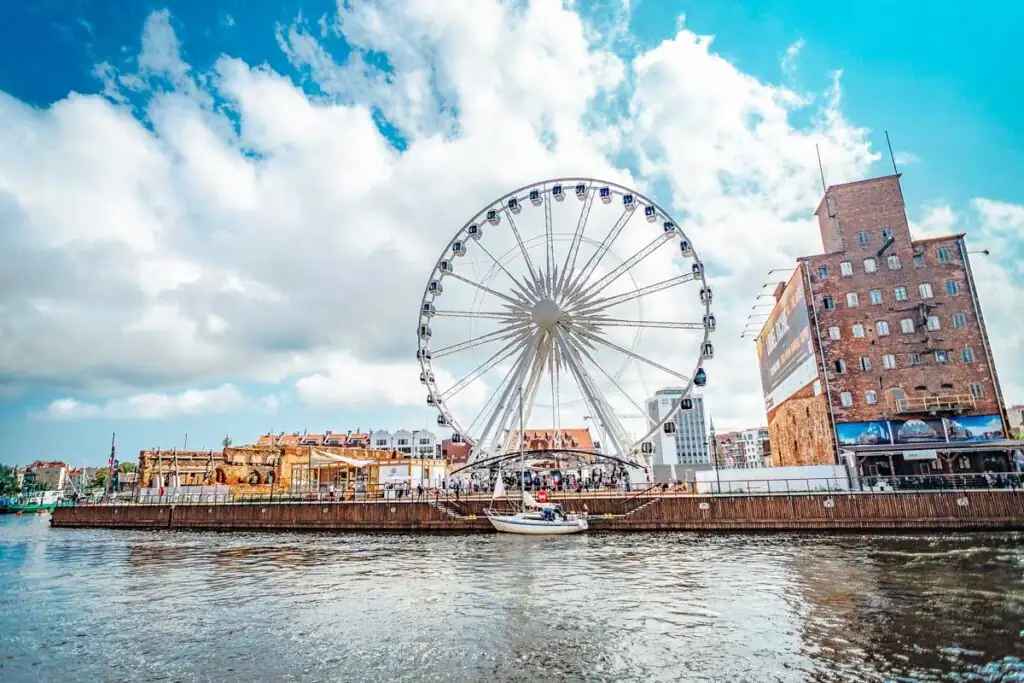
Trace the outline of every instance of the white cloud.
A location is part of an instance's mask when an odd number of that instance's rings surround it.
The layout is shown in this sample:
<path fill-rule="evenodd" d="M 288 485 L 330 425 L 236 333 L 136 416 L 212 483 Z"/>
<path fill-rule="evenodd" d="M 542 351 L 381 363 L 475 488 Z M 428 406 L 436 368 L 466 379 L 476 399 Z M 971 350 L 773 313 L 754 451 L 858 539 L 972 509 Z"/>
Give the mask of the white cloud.
<path fill-rule="evenodd" d="M 804 39 L 800 38 L 788 46 L 781 60 L 781 68 L 783 73 L 790 74 L 796 70 L 796 60 L 805 44 Z"/>
<path fill-rule="evenodd" d="M 143 48 L 131 70 L 97 66 L 107 97 L 73 95 L 41 111 L 0 93 L 0 265 L 0 379 L 5 386 L 63 387 L 70 396 L 96 391 L 149 392 L 229 381 L 288 382 L 309 405 L 390 407 L 424 404 L 412 333 L 422 289 L 437 255 L 472 213 L 513 187 L 545 177 L 580 174 L 633 183 L 671 209 L 705 260 L 716 295 L 716 359 L 709 367 L 708 405 L 720 426 L 745 426 L 764 420 L 754 347 L 738 338 L 748 309 L 770 268 L 792 265 L 794 256 L 820 251 L 812 212 L 821 195 L 814 145 L 820 145 L 830 184 L 865 176 L 876 159 L 865 130 L 846 121 L 841 110 L 838 71 L 830 88 L 816 99 L 747 74 L 714 52 L 711 38 L 681 27 L 665 41 L 637 53 L 628 35 L 628 3 L 608 12 L 618 37 L 601 36 L 593 20 L 554 0 L 509 4 L 488 0 L 376 0 L 346 5 L 315 29 L 301 23 L 280 30 L 279 41 L 287 56 L 321 95 L 309 96 L 288 76 L 224 55 L 207 74 L 185 63 L 168 13 L 154 12 L 143 27 Z M 689 372 L 698 349 L 648 335 L 646 351 Z M 338 63 L 320 40 L 334 30 L 353 48 L 347 62 Z M 376 127 L 374 113 L 381 113 L 405 141 L 400 153 Z M 651 303 L 648 318 L 673 312 L 673 298 Z M 650 277 L 672 271 L 672 262 L 650 260 Z M 994 228 L 1007 213 L 978 205 Z M 110 404 L 71 404 L 65 411 L 102 411 Z M 636 395 L 655 388 L 637 380 L 629 387 Z M 803 41 L 785 51 L 791 65 Z M 793 123 L 810 109 L 811 126 Z"/>
<path fill-rule="evenodd" d="M 205 390 L 194 389 L 175 394 L 145 393 L 99 403 L 84 402 L 71 398 L 53 400 L 37 418 L 68 421 L 75 420 L 104 419 L 131 420 L 154 420 L 224 413 L 248 406 L 260 407 L 271 412 L 277 408 L 277 400 L 273 395 L 257 400 L 246 398 L 233 384 L 224 384 L 216 388 Z"/>
<path fill-rule="evenodd" d="M 912 153 L 903 151 L 905 152 L 897 152 L 893 155 L 896 163 L 900 166 L 904 166 L 919 163 L 921 158 Z"/>

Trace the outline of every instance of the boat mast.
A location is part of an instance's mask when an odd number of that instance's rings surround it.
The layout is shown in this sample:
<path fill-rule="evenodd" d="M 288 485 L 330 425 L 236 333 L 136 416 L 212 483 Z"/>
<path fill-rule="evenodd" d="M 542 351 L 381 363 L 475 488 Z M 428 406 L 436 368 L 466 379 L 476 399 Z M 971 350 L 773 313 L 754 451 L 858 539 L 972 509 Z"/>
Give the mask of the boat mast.
<path fill-rule="evenodd" d="M 524 413 L 522 385 L 519 386 L 519 407 L 520 429 L 519 440 L 521 492 L 525 494 L 525 466 L 523 448 L 525 437 Z"/>

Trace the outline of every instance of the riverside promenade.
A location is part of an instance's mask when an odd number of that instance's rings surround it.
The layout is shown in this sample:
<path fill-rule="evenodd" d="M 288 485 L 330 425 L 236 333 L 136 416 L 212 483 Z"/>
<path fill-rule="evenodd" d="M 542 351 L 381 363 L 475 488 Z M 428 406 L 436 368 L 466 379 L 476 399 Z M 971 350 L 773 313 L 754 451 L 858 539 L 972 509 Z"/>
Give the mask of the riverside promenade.
<path fill-rule="evenodd" d="M 848 531 L 929 531 L 1024 530 L 1024 489 L 1006 488 L 900 492 L 847 491 L 824 493 L 702 495 L 653 489 L 627 494 L 602 493 L 553 495 L 553 499 L 572 511 L 588 510 L 592 532 L 698 531 L 702 532 L 799 531 L 837 532 Z M 485 533 L 493 530 L 483 511 L 489 507 L 508 507 L 508 503 L 492 502 L 487 495 L 426 497 L 422 500 L 324 501 L 238 500 L 211 502 L 60 505 L 52 514 L 51 525 L 60 528 L 113 528 L 242 531 L 429 532 Z"/>

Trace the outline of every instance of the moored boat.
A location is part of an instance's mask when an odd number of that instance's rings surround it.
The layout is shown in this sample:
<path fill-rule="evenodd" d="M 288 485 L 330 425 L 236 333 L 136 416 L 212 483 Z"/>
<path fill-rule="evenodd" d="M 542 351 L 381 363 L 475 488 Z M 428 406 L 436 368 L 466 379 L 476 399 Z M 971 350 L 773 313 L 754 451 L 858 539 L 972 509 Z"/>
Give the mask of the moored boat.
<path fill-rule="evenodd" d="M 526 535 L 564 535 L 586 531 L 589 527 L 586 515 L 565 512 L 560 505 L 545 501 L 540 503 L 528 492 L 524 491 L 522 495 L 522 509 L 508 513 L 502 513 L 492 508 L 485 510 L 485 514 L 496 531 Z M 499 493 L 499 489 L 504 490 L 500 484 L 495 490 L 496 498 Z"/>
<path fill-rule="evenodd" d="M 43 514 L 52 512 L 59 502 L 60 496 L 59 491 L 45 491 L 37 493 L 25 494 L 9 499 L 3 511 L 9 514 Z"/>

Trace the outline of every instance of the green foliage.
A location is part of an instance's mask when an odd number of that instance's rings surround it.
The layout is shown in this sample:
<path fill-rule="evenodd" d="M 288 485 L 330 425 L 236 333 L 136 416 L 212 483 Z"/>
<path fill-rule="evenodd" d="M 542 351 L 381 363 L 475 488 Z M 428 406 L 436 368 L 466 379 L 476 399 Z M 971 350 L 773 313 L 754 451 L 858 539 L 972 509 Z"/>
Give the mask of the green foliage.
<path fill-rule="evenodd" d="M 0 496 L 9 496 L 17 494 L 19 490 L 16 472 L 14 468 L 6 465 L 0 465 Z"/>
<path fill-rule="evenodd" d="M 118 471 L 122 473 L 132 473 L 137 472 L 137 465 L 132 462 L 124 462 L 119 464 Z"/>
<path fill-rule="evenodd" d="M 226 448 L 230 447 L 233 443 L 231 438 L 230 435 L 226 435 L 222 442 L 223 447 Z"/>
<path fill-rule="evenodd" d="M 109 475 L 109 468 L 101 468 L 96 473 L 88 485 L 89 488 L 101 488 L 105 487 L 107 479 Z"/>

